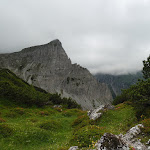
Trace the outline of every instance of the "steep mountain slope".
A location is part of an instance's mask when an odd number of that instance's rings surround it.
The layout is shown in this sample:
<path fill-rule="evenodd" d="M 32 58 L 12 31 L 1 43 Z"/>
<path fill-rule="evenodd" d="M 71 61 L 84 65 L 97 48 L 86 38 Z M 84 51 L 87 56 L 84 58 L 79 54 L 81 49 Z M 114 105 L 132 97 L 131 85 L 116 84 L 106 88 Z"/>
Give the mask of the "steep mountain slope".
<path fill-rule="evenodd" d="M 142 79 L 143 77 L 142 72 L 138 72 L 135 74 L 119 75 L 102 74 L 96 74 L 95 76 L 99 81 L 101 83 L 106 83 L 112 91 L 113 96 L 120 95 L 121 93 L 121 89 L 126 89 L 130 87 L 130 86 L 134 84 L 139 80 L 137 79 Z"/>
<path fill-rule="evenodd" d="M 8 69 L 4 69 L 0 68 L 0 105 L 3 101 L 4 98 L 6 102 L 7 105 L 7 102 L 12 104 L 13 103 L 17 105 L 30 106 L 37 105 L 35 106 L 41 107 L 47 105 L 61 105 L 65 107 L 70 109 L 73 108 L 80 108 L 80 106 L 74 101 L 69 98 L 61 98 L 60 95 L 56 94 L 52 94 L 48 93 L 44 90 L 40 88 L 30 85 L 26 82 L 18 77 Z"/>
<path fill-rule="evenodd" d="M 45 149 L 56 150 L 63 146 L 67 144 L 71 138 L 72 134 L 72 130 L 71 125 L 72 123 L 77 117 L 81 112 L 82 116 L 84 112 L 77 108 L 79 107 L 75 103 L 68 100 L 68 105 L 67 102 L 67 98 L 63 99 L 58 96 L 50 94 L 41 89 L 33 87 L 18 77 L 8 69 L 0 69 L 0 150 L 32 150 L 34 149 L 38 150 Z M 52 103 L 57 98 L 58 103 Z M 56 106 L 62 105 L 62 107 L 53 107 Z M 42 103 L 44 105 L 38 105 Z M 77 107 L 73 107 L 76 105 Z"/>
<path fill-rule="evenodd" d="M 109 89 L 105 83 L 99 83 L 91 74 L 88 70 L 76 64 L 72 64 L 70 60 L 64 50 L 60 41 L 59 40 L 55 40 L 47 44 L 28 48 L 26 48 L 19 52 L 7 54 L 0 54 L 0 68 L 8 68 L 18 76 L 27 82 L 43 89 L 51 93 L 60 93 L 64 97 L 70 97 L 73 99 L 85 109 L 90 109 L 101 104 L 107 104 L 112 101 L 112 97 L 111 93 Z"/>

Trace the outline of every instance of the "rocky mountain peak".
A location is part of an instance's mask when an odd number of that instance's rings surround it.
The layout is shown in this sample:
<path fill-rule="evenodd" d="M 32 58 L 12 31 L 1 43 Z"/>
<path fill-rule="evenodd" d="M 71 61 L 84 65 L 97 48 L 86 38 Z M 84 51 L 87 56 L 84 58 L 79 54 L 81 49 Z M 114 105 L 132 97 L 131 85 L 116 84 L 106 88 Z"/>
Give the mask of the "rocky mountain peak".
<path fill-rule="evenodd" d="M 54 40 L 46 44 L 34 46 L 26 48 L 25 48 L 20 52 L 25 53 L 33 53 L 33 52 L 38 54 L 39 50 L 41 55 L 41 53 L 45 53 L 48 52 L 49 54 L 49 51 L 57 51 L 57 50 L 66 54 L 62 46 L 61 42 L 57 39 Z"/>
<path fill-rule="evenodd" d="M 41 88 L 51 93 L 59 93 L 63 97 L 70 97 L 74 100 L 79 104 L 81 104 L 82 108 L 87 109 L 91 109 L 100 105 L 101 104 L 109 104 L 112 100 L 112 96 L 110 91 L 106 84 L 98 82 L 92 75 L 88 70 L 76 64 L 72 64 L 65 51 L 62 46 L 61 42 L 57 39 L 47 44 L 38 46 L 30 47 L 16 53 L 12 53 L 5 55 L 0 54 L 0 68 L 8 68 L 18 76 L 30 84 Z"/>
<path fill-rule="evenodd" d="M 62 46 L 62 45 L 59 39 L 56 39 L 48 43 L 49 44 L 56 46 Z"/>

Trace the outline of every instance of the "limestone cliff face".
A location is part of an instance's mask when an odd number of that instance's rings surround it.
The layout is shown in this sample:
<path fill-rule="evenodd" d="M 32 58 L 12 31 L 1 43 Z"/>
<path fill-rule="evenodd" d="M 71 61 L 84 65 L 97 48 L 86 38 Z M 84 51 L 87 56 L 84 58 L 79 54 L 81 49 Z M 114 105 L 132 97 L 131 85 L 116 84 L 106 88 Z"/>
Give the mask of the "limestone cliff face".
<path fill-rule="evenodd" d="M 28 48 L 23 49 L 22 51 L 8 54 L 0 54 L 0 68 L 7 68 L 14 72 L 18 76 L 29 83 L 41 88 L 51 93 L 56 93 L 56 92 L 60 93 L 64 97 L 70 97 L 80 104 L 85 109 L 90 109 L 97 106 L 101 104 L 109 104 L 112 100 L 112 96 L 110 91 L 106 84 L 98 82 L 91 74 L 88 70 L 76 64 L 72 64 L 70 60 L 64 50 L 60 41 L 59 40 L 55 40 L 47 44 Z"/>

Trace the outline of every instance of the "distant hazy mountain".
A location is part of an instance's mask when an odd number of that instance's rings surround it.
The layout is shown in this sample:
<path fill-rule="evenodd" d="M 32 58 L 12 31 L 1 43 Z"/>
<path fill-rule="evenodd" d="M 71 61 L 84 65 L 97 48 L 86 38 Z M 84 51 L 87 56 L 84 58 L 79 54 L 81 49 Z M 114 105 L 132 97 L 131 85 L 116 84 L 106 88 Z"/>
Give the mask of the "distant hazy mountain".
<path fill-rule="evenodd" d="M 91 73 L 87 69 L 80 66 L 76 64 L 72 64 L 65 51 L 62 46 L 61 42 L 59 40 L 55 40 L 47 44 L 38 46 L 26 48 L 19 52 L 7 54 L 0 54 L 0 67 L 9 69 L 13 72 L 18 76 L 30 84 L 41 88 L 51 93 L 59 93 L 63 97 L 70 97 L 83 107 L 85 109 L 90 109 L 101 104 L 109 104 L 112 100 L 112 95 L 110 90 L 107 85 L 108 84 L 103 83 L 99 83 Z"/>
<path fill-rule="evenodd" d="M 98 81 L 102 83 L 106 83 L 109 87 L 112 93 L 113 97 L 115 97 L 117 95 L 121 94 L 121 89 L 126 89 L 130 87 L 130 86 L 134 84 L 139 80 L 137 79 L 142 79 L 142 72 L 138 72 L 135 74 L 119 75 L 102 74 L 100 73 L 95 75 L 95 76 L 98 80 Z"/>

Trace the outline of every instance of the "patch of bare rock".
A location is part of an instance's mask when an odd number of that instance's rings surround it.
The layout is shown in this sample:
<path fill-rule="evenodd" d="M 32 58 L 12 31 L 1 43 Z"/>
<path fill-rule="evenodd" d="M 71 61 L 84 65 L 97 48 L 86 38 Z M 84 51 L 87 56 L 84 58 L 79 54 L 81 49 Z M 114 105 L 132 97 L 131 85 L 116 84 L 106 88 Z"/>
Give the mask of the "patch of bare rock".
<path fill-rule="evenodd" d="M 91 120 L 95 120 L 101 117 L 103 113 L 105 110 L 114 109 L 114 106 L 112 105 L 107 104 L 109 105 L 101 105 L 97 108 L 96 109 L 92 109 L 89 111 L 88 112 L 87 116 L 88 115 L 90 119 Z"/>
<path fill-rule="evenodd" d="M 119 134 L 121 135 L 114 135 L 110 133 L 105 133 L 97 143 L 96 145 L 97 149 L 98 150 L 129 150 L 131 147 L 135 149 L 133 150 L 148 150 L 148 146 L 147 148 L 143 143 L 141 143 L 140 139 L 136 139 L 137 135 L 141 133 L 141 129 L 139 129 L 143 127 L 143 125 L 141 124 L 140 124 L 136 125 L 137 126 L 131 128 L 125 135 Z"/>

